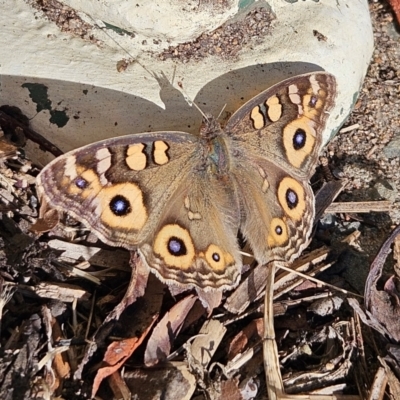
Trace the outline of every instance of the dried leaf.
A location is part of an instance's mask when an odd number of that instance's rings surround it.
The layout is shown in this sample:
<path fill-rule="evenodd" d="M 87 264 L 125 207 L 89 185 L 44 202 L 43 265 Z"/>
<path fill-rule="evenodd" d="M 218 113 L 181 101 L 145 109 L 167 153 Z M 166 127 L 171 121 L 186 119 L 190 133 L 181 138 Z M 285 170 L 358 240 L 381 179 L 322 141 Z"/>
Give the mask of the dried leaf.
<path fill-rule="evenodd" d="M 248 347 L 248 343 L 251 341 L 253 342 L 258 341 L 262 338 L 263 332 L 263 319 L 259 318 L 252 321 L 240 332 L 234 337 L 230 344 L 228 352 L 228 359 L 231 360 L 237 355 L 241 353 L 244 349 Z"/>
<path fill-rule="evenodd" d="M 196 288 L 196 291 L 198 295 L 200 301 L 204 308 L 206 308 L 208 313 L 208 316 L 210 316 L 214 308 L 218 307 L 221 303 L 222 297 L 222 291 L 217 291 L 215 290 L 206 292 L 206 291 L 199 289 L 201 288 Z"/>
<path fill-rule="evenodd" d="M 224 400 L 224 399 L 235 400 L 243 400 L 243 397 L 240 390 L 238 386 L 239 381 L 238 378 L 234 378 L 229 380 L 221 382 L 221 393 L 219 399 Z"/>
<path fill-rule="evenodd" d="M 391 246 L 395 239 L 400 233 L 400 225 L 392 233 L 382 246 L 372 264 L 367 279 L 365 289 L 365 306 L 376 319 L 380 323 L 384 326 L 392 338 L 396 341 L 400 341 L 400 325 L 398 322 L 400 319 L 400 298 L 396 288 L 396 282 L 397 278 L 393 276 L 386 281 L 384 285 L 383 290 L 379 289 L 379 281 L 382 275 L 383 267 L 387 257 L 391 250 Z"/>
<path fill-rule="evenodd" d="M 15 156 L 16 155 L 18 150 L 16 146 L 4 138 L 0 138 L 0 159 L 2 159 Z"/>
<path fill-rule="evenodd" d="M 199 334 L 188 349 L 188 359 L 190 366 L 199 372 L 197 373 L 204 374 L 204 370 L 208 365 L 222 340 L 226 332 L 227 328 L 218 320 L 207 320 L 205 322 L 200 330 Z"/>
<path fill-rule="evenodd" d="M 180 331 L 188 313 L 197 299 L 194 295 L 189 295 L 173 306 L 169 312 L 167 312 L 155 328 L 147 344 L 145 355 L 145 364 L 148 366 L 152 366 L 161 361 L 164 361 L 170 353 L 171 347 L 174 340 Z"/>
<path fill-rule="evenodd" d="M 93 382 L 92 393 L 92 397 L 95 396 L 102 381 L 119 369 L 132 354 L 136 350 L 146 337 L 157 317 L 155 316 L 151 325 L 144 331 L 140 337 L 135 337 L 118 341 L 112 342 L 108 347 L 103 359 L 103 365 L 105 365 L 98 370 Z"/>
<path fill-rule="evenodd" d="M 48 209 L 50 210 L 45 211 L 43 215 L 37 219 L 35 223 L 31 225 L 30 229 L 32 232 L 39 233 L 43 233 L 47 232 L 51 230 L 58 224 L 59 220 L 59 213 L 57 210 L 53 209 Z"/>
<path fill-rule="evenodd" d="M 394 242 L 393 251 L 393 257 L 396 261 L 395 270 L 397 276 L 400 276 L 400 236 L 397 236 Z"/>

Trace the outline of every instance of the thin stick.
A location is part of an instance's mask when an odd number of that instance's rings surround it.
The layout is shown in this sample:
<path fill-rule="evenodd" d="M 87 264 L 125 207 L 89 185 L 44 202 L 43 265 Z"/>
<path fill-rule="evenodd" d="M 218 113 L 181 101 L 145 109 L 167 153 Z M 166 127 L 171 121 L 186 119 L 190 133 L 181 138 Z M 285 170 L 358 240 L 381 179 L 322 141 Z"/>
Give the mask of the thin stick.
<path fill-rule="evenodd" d="M 286 271 L 297 275 L 307 280 L 309 280 L 319 285 L 329 287 L 333 289 L 334 290 L 342 292 L 346 294 L 350 294 L 354 296 L 358 297 L 362 299 L 364 298 L 364 296 L 357 294 L 327 283 L 325 282 L 312 277 L 311 276 L 290 268 L 282 265 L 280 265 L 277 267 Z"/>
<path fill-rule="evenodd" d="M 266 380 L 268 397 L 269 400 L 278 400 L 284 392 L 282 377 L 280 373 L 278 350 L 275 339 L 274 324 L 273 299 L 273 292 L 276 267 L 277 262 L 273 262 L 268 268 L 268 272 L 266 284 L 264 308 L 264 329 L 263 340 L 264 368 Z"/>
<path fill-rule="evenodd" d="M 376 212 L 389 212 L 392 206 L 392 201 L 382 200 L 384 201 L 377 201 L 355 202 L 340 202 L 332 203 L 326 208 L 325 213 L 368 213 L 373 211 Z"/>

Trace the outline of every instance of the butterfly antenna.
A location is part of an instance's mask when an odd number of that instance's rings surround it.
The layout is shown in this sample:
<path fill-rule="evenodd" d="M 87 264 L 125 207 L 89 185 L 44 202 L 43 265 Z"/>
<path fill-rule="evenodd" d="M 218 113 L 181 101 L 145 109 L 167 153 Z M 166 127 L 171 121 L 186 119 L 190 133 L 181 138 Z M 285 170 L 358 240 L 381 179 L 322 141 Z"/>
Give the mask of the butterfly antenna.
<path fill-rule="evenodd" d="M 148 74 L 154 77 L 154 74 L 150 71 L 136 58 L 107 32 L 107 30 L 102 26 L 90 15 L 85 13 L 93 22 L 93 24 L 105 34 L 122 50 L 135 62 L 141 66 Z M 186 92 L 183 87 L 182 82 L 177 83 L 190 106 L 194 105 L 195 107 L 200 113 L 207 122 L 209 119 L 205 113 L 201 109 L 190 97 Z M 174 81 L 174 76 L 172 82 Z M 224 106 L 223 110 L 226 107 Z M 175 70 L 174 73 L 175 76 Z M 221 112 L 222 113 L 223 109 Z"/>
<path fill-rule="evenodd" d="M 217 117 L 217 119 L 218 121 L 224 111 L 227 105 L 226 103 L 225 103 Z"/>
<path fill-rule="evenodd" d="M 206 121 L 209 121 L 209 117 L 207 117 L 207 116 L 196 103 L 192 100 L 183 87 L 183 86 L 182 82 L 179 82 L 177 83 L 181 90 L 186 100 L 189 104 L 190 105 L 195 107 L 200 113 Z"/>
<path fill-rule="evenodd" d="M 124 52 L 129 56 L 131 60 L 128 60 L 129 63 L 134 63 L 134 62 L 141 66 L 149 75 L 154 76 L 139 60 L 140 59 L 136 58 L 125 48 L 107 32 L 106 26 L 101 26 L 91 15 L 86 13 L 87 12 L 80 11 L 89 17 L 93 22 L 93 25 L 99 29 L 110 39 Z M 129 34 L 129 31 L 124 31 L 128 33 L 125 34 Z"/>

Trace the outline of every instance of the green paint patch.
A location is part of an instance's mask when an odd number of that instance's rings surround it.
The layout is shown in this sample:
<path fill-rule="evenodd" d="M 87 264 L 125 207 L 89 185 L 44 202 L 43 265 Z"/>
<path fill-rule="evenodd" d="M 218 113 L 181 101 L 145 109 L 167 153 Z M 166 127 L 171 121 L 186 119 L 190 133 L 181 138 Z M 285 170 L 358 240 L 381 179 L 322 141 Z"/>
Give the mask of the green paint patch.
<path fill-rule="evenodd" d="M 240 0 L 238 6 L 239 10 L 241 10 L 248 7 L 254 3 L 254 0 Z"/>
<path fill-rule="evenodd" d="M 52 102 L 48 97 L 48 87 L 42 84 L 30 83 L 25 83 L 21 85 L 23 88 L 27 88 L 29 92 L 29 95 L 33 102 L 36 103 L 36 110 L 38 113 L 44 110 L 51 110 L 51 106 Z"/>
<path fill-rule="evenodd" d="M 130 36 L 133 37 L 135 36 L 135 34 L 124 29 L 107 23 L 103 21 L 102 21 L 107 29 L 111 29 L 112 30 L 118 34 L 122 36 L 125 34 Z"/>
<path fill-rule="evenodd" d="M 69 121 L 69 117 L 68 116 L 64 110 L 60 111 L 61 110 L 50 110 L 50 113 L 51 117 L 49 121 L 54 124 L 55 124 L 60 128 L 64 127 L 68 122 Z"/>
<path fill-rule="evenodd" d="M 35 83 L 25 83 L 21 86 L 29 90 L 29 96 L 36 105 L 36 110 L 38 113 L 44 110 L 48 110 L 51 116 L 49 121 L 54 124 L 55 124 L 60 128 L 64 127 L 69 121 L 69 117 L 65 111 L 66 110 L 61 110 L 53 109 L 52 102 L 49 98 L 48 93 L 48 88 L 46 85 Z"/>

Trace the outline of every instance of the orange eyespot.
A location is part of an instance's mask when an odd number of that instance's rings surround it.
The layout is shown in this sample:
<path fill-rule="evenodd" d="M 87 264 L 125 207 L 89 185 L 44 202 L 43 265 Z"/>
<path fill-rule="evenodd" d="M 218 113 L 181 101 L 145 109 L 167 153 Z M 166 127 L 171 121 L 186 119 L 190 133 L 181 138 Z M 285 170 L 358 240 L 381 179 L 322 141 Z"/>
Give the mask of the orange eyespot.
<path fill-rule="evenodd" d="M 219 247 L 213 244 L 211 244 L 207 249 L 205 253 L 205 258 L 207 262 L 212 268 L 214 271 L 221 272 L 225 270 L 228 265 L 233 265 L 234 261 L 233 257 L 229 253 L 225 252 Z"/>
<path fill-rule="evenodd" d="M 301 219 L 305 211 L 306 206 L 305 199 L 305 192 L 304 188 L 301 183 L 290 177 L 285 177 L 279 184 L 277 194 L 278 200 L 285 213 L 292 219 L 297 221 Z"/>
<path fill-rule="evenodd" d="M 161 228 L 155 239 L 153 248 L 155 253 L 159 255 L 169 267 L 173 267 L 178 269 L 185 270 L 189 269 L 192 265 L 194 261 L 195 253 L 193 242 L 189 233 L 187 230 L 176 224 L 168 224 Z"/>
<path fill-rule="evenodd" d="M 268 237 L 268 246 L 272 248 L 272 247 L 281 246 L 287 242 L 288 240 L 288 231 L 287 226 L 284 220 L 279 218 L 273 218 L 270 225 L 270 231 Z"/>

